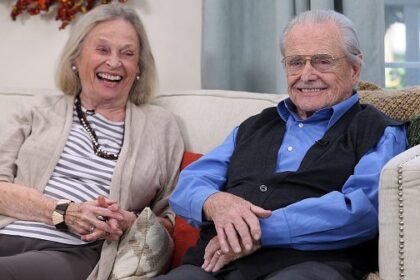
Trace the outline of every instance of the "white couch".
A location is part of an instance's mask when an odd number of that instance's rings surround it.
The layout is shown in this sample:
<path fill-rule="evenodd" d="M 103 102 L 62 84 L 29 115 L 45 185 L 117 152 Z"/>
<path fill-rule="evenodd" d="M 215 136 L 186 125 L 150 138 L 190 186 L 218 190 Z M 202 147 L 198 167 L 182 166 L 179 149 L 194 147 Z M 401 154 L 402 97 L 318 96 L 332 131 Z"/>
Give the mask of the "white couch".
<path fill-rule="evenodd" d="M 261 94 L 246 92 L 215 90 L 192 90 L 188 91 L 178 91 L 163 93 L 156 98 L 153 103 L 166 108 L 174 113 L 176 117 L 182 133 L 186 150 L 197 153 L 206 153 L 219 144 L 225 139 L 234 127 L 238 125 L 248 117 L 260 112 L 265 108 L 276 105 L 281 100 L 287 97 L 287 95 Z"/>
<path fill-rule="evenodd" d="M 386 280 L 403 279 L 407 280 L 416 279 L 420 279 L 420 144 L 391 159 L 383 169 L 380 180 L 379 201 L 379 229 L 380 233 L 379 238 L 379 259 L 380 275 L 382 279 Z M 405 275 L 405 278 L 400 276 Z"/>
<path fill-rule="evenodd" d="M 404 268 L 405 280 L 418 279 L 420 272 L 420 243 L 419 239 L 420 233 L 420 157 L 416 157 L 420 152 L 420 146 L 417 146 L 396 157 L 386 165 L 381 176 L 379 209 L 380 225 L 380 274 L 382 279 L 389 280 L 399 279 L 400 267 Z M 188 151 L 199 153 L 205 153 L 224 140 L 231 130 L 243 120 L 269 106 L 274 106 L 288 95 L 259 94 L 246 92 L 221 91 L 213 90 L 190 90 L 188 91 L 174 91 L 161 94 L 152 102 L 173 112 L 177 119 Z M 14 111 L 24 102 L 29 102 L 33 95 L 46 94 L 60 94 L 55 90 L 32 90 L 26 91 L 0 88 L 0 128 L 7 115 Z M 403 193 L 402 198 L 404 203 L 403 218 L 399 218 L 399 204 L 397 170 L 399 165 L 408 160 L 403 166 Z M 404 244 L 404 254 L 399 253 L 400 239 L 400 232 L 403 232 Z M 400 231 L 400 223 L 403 219 L 404 229 Z M 404 264 L 400 264 L 400 257 L 404 257 Z"/>

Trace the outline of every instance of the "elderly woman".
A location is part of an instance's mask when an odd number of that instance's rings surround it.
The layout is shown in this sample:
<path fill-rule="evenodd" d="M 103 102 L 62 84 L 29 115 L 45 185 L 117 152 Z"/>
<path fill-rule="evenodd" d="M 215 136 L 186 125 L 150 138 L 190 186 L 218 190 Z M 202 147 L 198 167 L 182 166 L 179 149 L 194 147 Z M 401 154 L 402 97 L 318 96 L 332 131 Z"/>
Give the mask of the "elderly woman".
<path fill-rule="evenodd" d="M 102 5 L 85 15 L 74 27 L 63 52 L 57 75 L 58 84 L 64 95 L 41 97 L 9 121 L 7 127 L 2 128 L 0 138 L 0 279 L 84 279 L 88 278 L 108 279 L 117 250 L 117 240 L 134 222 L 138 213 L 148 205 L 161 219 L 161 223 L 170 230 L 174 214 L 168 210 L 167 198 L 175 184 L 183 151 L 183 143 L 174 118 L 167 112 L 157 107 L 146 104 L 153 92 L 155 79 L 155 64 L 144 28 L 135 11 L 121 4 Z"/>

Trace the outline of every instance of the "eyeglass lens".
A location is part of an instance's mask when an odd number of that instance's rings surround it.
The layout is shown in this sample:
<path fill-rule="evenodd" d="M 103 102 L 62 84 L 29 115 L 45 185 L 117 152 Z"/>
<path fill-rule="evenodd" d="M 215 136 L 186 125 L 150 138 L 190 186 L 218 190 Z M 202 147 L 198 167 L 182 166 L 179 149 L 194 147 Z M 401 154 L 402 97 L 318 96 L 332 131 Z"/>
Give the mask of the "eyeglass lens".
<path fill-rule="evenodd" d="M 292 72 L 297 72 L 303 69 L 308 59 L 312 67 L 321 72 L 330 70 L 334 65 L 335 59 L 331 55 L 327 54 L 315 54 L 310 56 L 304 55 L 299 55 L 289 56 L 284 58 L 285 68 L 286 66 L 287 71 Z"/>

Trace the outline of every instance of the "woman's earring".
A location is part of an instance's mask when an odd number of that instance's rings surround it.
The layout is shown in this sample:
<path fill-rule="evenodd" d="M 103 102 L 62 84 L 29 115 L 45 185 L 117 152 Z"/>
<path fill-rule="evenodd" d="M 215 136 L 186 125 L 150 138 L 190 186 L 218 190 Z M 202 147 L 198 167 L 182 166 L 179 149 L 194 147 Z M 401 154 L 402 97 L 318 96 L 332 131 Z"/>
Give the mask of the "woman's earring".
<path fill-rule="evenodd" d="M 140 80 L 140 76 L 138 74 L 136 77 L 137 82 L 138 81 Z"/>
<path fill-rule="evenodd" d="M 77 67 L 74 65 L 71 66 L 72 71 L 76 73 L 77 71 Z"/>

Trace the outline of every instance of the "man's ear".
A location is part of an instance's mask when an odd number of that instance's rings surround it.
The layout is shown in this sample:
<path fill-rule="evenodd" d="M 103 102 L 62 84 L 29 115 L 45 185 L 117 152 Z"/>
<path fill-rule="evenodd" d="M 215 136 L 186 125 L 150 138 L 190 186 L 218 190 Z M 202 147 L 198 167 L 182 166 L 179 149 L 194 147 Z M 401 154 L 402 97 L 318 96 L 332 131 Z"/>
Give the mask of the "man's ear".
<path fill-rule="evenodd" d="M 359 62 L 355 64 L 352 65 L 352 77 L 351 75 L 352 84 L 353 86 L 357 85 L 360 79 L 361 70 L 362 66 L 362 58 L 363 58 L 362 54 L 360 54 L 358 55 L 359 59 Z"/>

